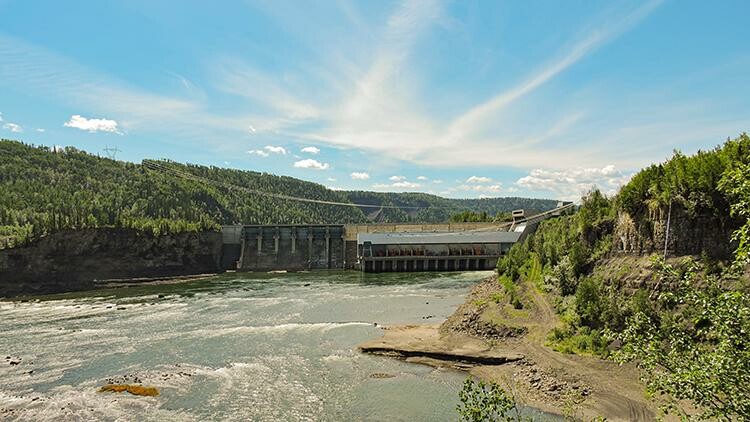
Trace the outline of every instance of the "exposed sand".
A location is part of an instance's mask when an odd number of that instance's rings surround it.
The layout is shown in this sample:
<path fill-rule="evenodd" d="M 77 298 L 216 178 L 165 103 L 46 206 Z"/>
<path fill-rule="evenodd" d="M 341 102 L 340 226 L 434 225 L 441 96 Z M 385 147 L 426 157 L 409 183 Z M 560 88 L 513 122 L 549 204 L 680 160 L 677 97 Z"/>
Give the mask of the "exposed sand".
<path fill-rule="evenodd" d="M 549 412 L 587 420 L 600 416 L 612 421 L 651 421 L 655 419 L 655 405 L 646 398 L 643 385 L 639 382 L 637 369 L 631 365 L 621 366 L 613 362 L 594 357 L 563 354 L 544 346 L 545 335 L 560 321 L 544 294 L 532 291 L 533 309 L 529 316 L 519 320 L 529 330 L 525 335 L 491 340 L 470 336 L 452 329 L 457 319 L 477 310 L 481 301 L 499 290 L 494 276 L 476 287 L 467 300 L 443 325 L 414 325 L 385 327 L 383 337 L 362 343 L 358 347 L 364 352 L 381 354 L 405 359 L 410 362 L 463 369 L 480 378 L 499 383 L 522 404 Z"/>

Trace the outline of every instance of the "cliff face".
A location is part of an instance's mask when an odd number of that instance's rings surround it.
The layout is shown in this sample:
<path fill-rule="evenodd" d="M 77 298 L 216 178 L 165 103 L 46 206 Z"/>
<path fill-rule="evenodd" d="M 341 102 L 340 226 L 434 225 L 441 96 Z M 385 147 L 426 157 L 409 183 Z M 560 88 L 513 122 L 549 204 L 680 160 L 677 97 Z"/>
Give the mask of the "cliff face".
<path fill-rule="evenodd" d="M 732 219 L 709 216 L 689 216 L 685 210 L 679 207 L 673 207 L 669 225 L 669 235 L 667 243 L 667 250 L 669 255 L 697 255 L 705 253 L 714 258 L 725 259 L 729 258 L 732 252 L 731 235 L 738 226 Z M 658 209 L 647 216 L 637 219 L 620 210 L 614 229 L 615 251 L 642 254 L 648 254 L 656 252 L 663 252 L 664 248 L 668 216 L 668 209 Z"/>
<path fill-rule="evenodd" d="M 0 297 L 24 294 L 42 294 L 90 289 L 94 287 L 96 280 L 116 278 L 155 277 L 211 273 L 219 271 L 222 242 L 221 234 L 217 232 L 183 233 L 156 237 L 132 229 L 89 229 L 60 232 L 47 236 L 25 247 L 0 250 Z"/>

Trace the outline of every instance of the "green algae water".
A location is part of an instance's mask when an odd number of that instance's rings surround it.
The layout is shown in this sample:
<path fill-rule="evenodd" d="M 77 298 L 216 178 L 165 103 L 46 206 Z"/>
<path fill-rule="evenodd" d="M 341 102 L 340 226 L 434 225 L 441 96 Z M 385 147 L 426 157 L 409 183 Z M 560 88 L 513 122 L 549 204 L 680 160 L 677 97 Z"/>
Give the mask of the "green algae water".
<path fill-rule="evenodd" d="M 0 419 L 37 420 L 121 420 L 394 421 L 422 421 L 457 420 L 458 393 L 466 373 L 418 365 L 384 357 L 361 354 L 354 348 L 358 343 L 381 335 L 380 324 L 440 323 L 463 301 L 471 286 L 490 273 L 408 274 L 363 275 L 355 272 L 314 272 L 291 274 L 232 274 L 188 283 L 145 286 L 54 296 L 26 301 L 2 301 L 0 309 Z M 157 398 L 97 392 L 102 385 L 112 382 L 139 383 L 160 389 Z"/>

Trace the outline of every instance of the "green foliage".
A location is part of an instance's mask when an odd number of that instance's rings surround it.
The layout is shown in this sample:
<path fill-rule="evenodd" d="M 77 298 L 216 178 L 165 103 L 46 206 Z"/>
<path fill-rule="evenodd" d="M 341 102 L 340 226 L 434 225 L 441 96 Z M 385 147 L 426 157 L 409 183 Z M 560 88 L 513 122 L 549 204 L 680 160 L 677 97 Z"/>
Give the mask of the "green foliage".
<path fill-rule="evenodd" d="M 741 266 L 750 263 L 750 164 L 738 162 L 728 168 L 724 174 L 719 184 L 719 188 L 731 199 L 731 212 L 733 216 L 740 218 L 745 222 L 742 225 L 734 234 L 733 240 L 738 241 L 738 246 L 736 250 L 736 261 Z M 746 157 L 746 161 L 750 161 L 750 157 Z"/>
<path fill-rule="evenodd" d="M 523 309 L 523 304 L 520 298 L 520 294 L 517 286 L 507 275 L 503 275 L 499 277 L 499 282 L 503 288 L 504 293 L 507 298 L 509 303 L 516 309 Z M 497 300 L 496 303 L 500 303 Z"/>
<path fill-rule="evenodd" d="M 449 218 L 451 222 L 503 222 L 512 221 L 512 216 L 510 212 L 500 212 L 493 217 L 493 216 L 485 211 L 480 212 L 468 211 L 464 211 L 453 215 Z"/>
<path fill-rule="evenodd" d="M 563 295 L 574 294 L 580 276 L 598 259 L 609 251 L 611 244 L 611 233 L 614 225 L 615 211 L 612 201 L 595 189 L 582 198 L 582 204 L 576 213 L 544 221 L 540 225 L 536 232 L 521 243 L 514 245 L 498 262 L 498 273 L 507 275 L 515 281 L 524 275 L 538 286 L 542 284 L 545 273 L 550 276 L 554 284 Z"/>
<path fill-rule="evenodd" d="M 602 286 L 598 280 L 590 277 L 586 277 L 581 281 L 576 290 L 575 297 L 575 302 L 576 310 L 582 324 L 588 327 L 599 328 L 603 325 L 602 316 L 603 318 L 603 305 L 601 295 Z"/>
<path fill-rule="evenodd" d="M 575 292 L 577 284 L 577 279 L 575 267 L 573 265 L 569 256 L 564 256 L 552 269 L 552 275 L 562 295 L 568 295 Z"/>
<path fill-rule="evenodd" d="M 622 335 L 624 346 L 615 356 L 621 361 L 636 361 L 645 371 L 645 380 L 649 393 L 665 400 L 664 413 L 675 413 L 685 419 L 747 420 L 750 416 L 750 349 L 747 344 L 750 333 L 750 296 L 742 292 L 723 289 L 718 278 L 697 279 L 697 267 L 689 264 L 685 272 L 657 260 L 663 282 L 675 286 L 674 290 L 662 292 L 657 299 L 657 305 L 662 311 L 659 318 L 646 312 L 638 312 L 628 319 L 628 324 Z M 697 411 L 683 404 L 688 400 Z"/>
<path fill-rule="evenodd" d="M 461 402 L 457 407 L 457 411 L 462 421 L 474 422 L 497 421 L 514 421 L 531 420 L 522 418 L 520 411 L 515 402 L 500 386 L 494 383 L 487 384 L 482 381 L 476 382 L 471 378 L 467 378 L 463 385 L 462 389 L 459 393 L 459 398 Z"/>
<path fill-rule="evenodd" d="M 701 151 L 691 156 L 686 156 L 676 151 L 671 159 L 664 163 L 650 166 L 633 176 L 629 183 L 622 188 L 618 195 L 618 202 L 620 207 L 634 217 L 645 215 L 648 211 L 667 206 L 671 202 L 685 209 L 690 216 L 703 215 L 710 215 L 722 218 L 729 216 L 730 204 L 727 198 L 717 187 L 726 170 L 740 163 L 747 164 L 750 160 L 750 138 L 745 133 L 734 140 L 728 140 L 725 144 L 710 151 Z"/>
<path fill-rule="evenodd" d="M 447 221 L 451 214 L 468 209 L 489 215 L 525 206 L 544 210 L 554 208 L 555 201 L 517 198 L 497 198 L 485 200 L 453 200 L 425 194 L 404 194 L 334 191 L 318 184 L 270 174 L 160 161 L 157 165 L 190 177 L 179 177 L 172 173 L 154 170 L 151 166 L 111 160 L 68 147 L 63 150 L 32 146 L 9 140 L 0 140 L 0 248 L 22 245 L 40 236 L 60 230 L 106 227 L 134 228 L 158 234 L 188 231 L 217 229 L 221 224 L 321 224 L 363 223 L 369 221 L 428 222 Z M 333 202 L 360 202 L 364 204 L 435 207 L 428 210 L 392 210 L 338 206 L 293 201 L 248 193 L 252 190 Z M 209 179 L 212 183 L 198 182 L 195 178 Z"/>
<path fill-rule="evenodd" d="M 584 326 L 582 327 L 567 326 L 563 327 L 555 327 L 547 337 L 548 345 L 558 352 L 570 354 L 593 355 L 605 357 L 609 352 L 607 349 L 608 341 L 601 331 Z"/>
<path fill-rule="evenodd" d="M 458 222 L 467 221 L 506 221 L 511 211 L 517 209 L 524 209 L 531 214 L 552 209 L 556 206 L 557 201 L 551 200 L 512 197 L 498 198 L 466 199 L 450 199 L 424 193 L 404 193 L 357 191 L 348 191 L 343 193 L 350 202 L 369 205 L 411 207 L 430 207 L 419 209 L 398 209 L 362 207 L 362 212 L 371 220 L 377 222 L 423 222 L 436 223 L 450 221 Z"/>

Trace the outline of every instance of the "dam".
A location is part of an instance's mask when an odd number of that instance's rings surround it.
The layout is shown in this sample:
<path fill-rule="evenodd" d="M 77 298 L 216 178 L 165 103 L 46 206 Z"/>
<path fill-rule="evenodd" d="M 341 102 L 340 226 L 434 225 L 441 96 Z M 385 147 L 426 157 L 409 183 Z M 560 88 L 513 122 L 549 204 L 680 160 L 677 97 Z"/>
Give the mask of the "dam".
<path fill-rule="evenodd" d="M 428 224 L 390 223 L 366 224 L 228 225 L 222 227 L 221 267 L 225 270 L 246 271 L 295 271 L 325 269 L 359 270 L 365 272 L 458 271 L 494 269 L 498 258 L 507 253 L 514 243 L 521 241 L 533 231 L 541 220 L 558 216 L 574 204 L 562 203 L 555 209 L 528 217 L 521 209 L 513 212 L 513 222 L 483 222 Z"/>

